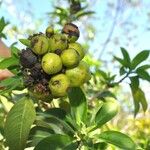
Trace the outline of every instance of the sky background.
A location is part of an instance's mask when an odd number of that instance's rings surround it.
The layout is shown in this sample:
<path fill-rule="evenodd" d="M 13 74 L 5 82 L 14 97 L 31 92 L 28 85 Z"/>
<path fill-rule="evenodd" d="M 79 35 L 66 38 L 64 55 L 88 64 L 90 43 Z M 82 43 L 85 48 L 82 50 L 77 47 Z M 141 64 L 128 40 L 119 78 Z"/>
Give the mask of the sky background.
<path fill-rule="evenodd" d="M 150 5 L 150 0 L 93 0 L 89 0 L 89 10 L 94 10 L 95 14 L 90 18 L 83 18 L 83 20 L 75 22 L 82 31 L 87 32 L 83 29 L 87 22 L 87 24 L 92 24 L 95 29 L 91 34 L 92 40 L 88 42 L 89 44 L 89 52 L 93 55 L 95 59 L 98 59 L 100 54 L 109 35 L 111 29 L 114 22 L 114 18 L 116 15 L 116 9 L 118 5 L 118 13 L 117 15 L 114 29 L 110 39 L 100 60 L 106 61 L 109 61 L 107 68 L 111 71 L 116 73 L 116 70 L 114 68 L 115 64 L 111 64 L 113 54 L 114 55 L 121 56 L 120 47 L 125 47 L 133 58 L 136 54 L 142 50 L 146 49 L 150 49 L 150 9 L 149 11 Z M 10 22 L 8 26 L 5 31 L 8 35 L 8 39 L 3 41 L 9 46 L 14 42 L 16 42 L 18 38 L 24 38 L 28 35 L 24 32 L 28 29 L 33 30 L 37 32 L 45 30 L 51 20 L 50 19 L 47 14 L 48 12 L 52 12 L 54 8 L 54 2 L 56 6 L 57 1 L 52 0 L 3 0 L 0 9 L 0 17 L 4 16 L 6 20 Z M 150 98 L 150 85 L 146 82 L 142 81 L 143 89 L 147 93 L 146 96 Z M 79 42 L 86 43 L 83 32 L 81 32 L 81 37 L 79 38 Z M 16 34 L 12 31 L 11 31 L 12 26 L 16 26 L 20 32 Z M 62 6 L 66 7 L 65 0 L 59 1 Z M 127 83 L 123 87 L 128 88 Z M 150 60 L 147 61 L 150 62 Z"/>

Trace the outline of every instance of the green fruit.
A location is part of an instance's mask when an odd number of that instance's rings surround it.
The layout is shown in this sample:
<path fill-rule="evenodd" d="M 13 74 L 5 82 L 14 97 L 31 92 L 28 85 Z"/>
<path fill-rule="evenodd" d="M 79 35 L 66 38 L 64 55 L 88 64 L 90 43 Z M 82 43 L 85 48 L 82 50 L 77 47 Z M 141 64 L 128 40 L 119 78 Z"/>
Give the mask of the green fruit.
<path fill-rule="evenodd" d="M 74 49 L 78 52 L 80 56 L 80 60 L 82 60 L 84 58 L 85 54 L 83 47 L 78 43 L 77 42 L 75 43 L 71 43 L 69 44 L 69 48 L 73 48 Z"/>
<path fill-rule="evenodd" d="M 70 81 L 70 86 L 73 87 L 78 87 L 85 83 L 85 81 L 86 83 L 88 78 L 89 80 L 89 71 L 85 62 L 80 62 L 78 66 L 74 68 L 70 69 L 68 69 L 66 70 L 66 74 Z"/>
<path fill-rule="evenodd" d="M 52 53 L 48 53 L 44 55 L 42 59 L 42 67 L 45 73 L 46 72 L 48 74 L 54 74 L 59 72 L 62 68 L 62 63 L 61 58 L 56 54 Z"/>
<path fill-rule="evenodd" d="M 110 101 L 104 103 L 97 113 L 95 119 L 95 121 L 99 127 L 101 126 L 110 120 L 118 113 L 119 107 L 118 102 L 115 100 L 110 100 L 112 101 L 108 100 Z"/>
<path fill-rule="evenodd" d="M 48 28 L 47 26 L 46 32 L 46 36 L 50 38 L 54 33 L 54 29 L 50 26 Z"/>
<path fill-rule="evenodd" d="M 62 51 L 66 49 L 67 49 L 68 45 L 67 39 L 65 35 L 57 33 L 52 36 L 51 37 L 50 39 L 49 37 L 49 51 L 51 52 L 55 52 L 57 50 L 61 50 Z"/>
<path fill-rule="evenodd" d="M 39 35 L 34 37 L 31 39 L 31 47 L 33 52 L 38 55 L 42 55 L 46 53 L 48 51 L 49 47 L 49 43 L 47 37 L 46 37 L 43 35 Z"/>
<path fill-rule="evenodd" d="M 61 97 L 66 95 L 67 93 L 67 89 L 69 88 L 70 82 L 66 75 L 64 74 L 59 74 L 54 76 L 50 79 L 49 86 L 49 87 L 53 96 L 56 97 Z"/>
<path fill-rule="evenodd" d="M 75 50 L 70 48 L 68 49 L 67 49 L 62 52 L 60 57 L 61 57 L 62 62 L 65 67 L 70 68 L 77 66 L 79 64 L 79 60 L 80 58 L 78 52 Z"/>

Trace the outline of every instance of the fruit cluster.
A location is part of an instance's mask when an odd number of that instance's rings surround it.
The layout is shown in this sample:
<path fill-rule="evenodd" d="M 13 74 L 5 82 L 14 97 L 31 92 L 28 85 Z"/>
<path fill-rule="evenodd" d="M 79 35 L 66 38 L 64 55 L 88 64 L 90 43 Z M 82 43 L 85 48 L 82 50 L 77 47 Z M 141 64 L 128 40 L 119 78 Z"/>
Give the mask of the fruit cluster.
<path fill-rule="evenodd" d="M 79 31 L 77 26 L 71 23 L 67 23 L 63 28 L 61 33 L 55 33 L 52 27 L 47 28 L 45 33 L 34 34 L 28 38 L 30 44 L 26 49 L 21 51 L 20 55 L 20 59 L 21 67 L 24 78 L 24 82 L 26 86 L 29 90 L 32 95 L 37 97 L 40 99 L 48 99 L 54 97 L 60 97 L 65 96 L 68 88 L 71 87 L 78 87 L 80 86 L 89 80 L 91 76 L 88 65 L 82 60 L 85 56 L 85 52 L 82 46 L 77 42 L 76 42 L 79 37 Z"/>

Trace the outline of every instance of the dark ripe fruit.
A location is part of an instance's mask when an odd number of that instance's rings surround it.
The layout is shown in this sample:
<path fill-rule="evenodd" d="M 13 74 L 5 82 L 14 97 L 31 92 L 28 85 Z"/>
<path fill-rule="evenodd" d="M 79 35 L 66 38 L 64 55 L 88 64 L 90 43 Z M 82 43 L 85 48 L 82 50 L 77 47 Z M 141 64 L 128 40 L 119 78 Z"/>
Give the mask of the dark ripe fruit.
<path fill-rule="evenodd" d="M 49 45 L 47 37 L 46 37 L 43 35 L 38 35 L 40 36 L 36 36 L 31 39 L 31 47 L 33 52 L 38 55 L 42 55 L 46 53 L 48 51 Z"/>
<path fill-rule="evenodd" d="M 32 98 L 37 100 L 41 100 L 45 102 L 51 102 L 53 98 L 48 88 L 48 86 L 46 86 L 41 83 L 38 83 L 33 86 L 34 87 L 28 88 L 29 94 Z"/>
<path fill-rule="evenodd" d="M 61 97 L 66 95 L 67 93 L 67 89 L 69 88 L 70 82 L 66 75 L 64 74 L 59 74 L 54 76 L 50 79 L 49 83 L 49 87 L 51 92 L 54 97 Z"/>
<path fill-rule="evenodd" d="M 21 66 L 23 66 L 25 68 L 30 68 L 34 66 L 37 62 L 38 60 L 37 61 L 37 56 L 30 50 L 32 49 L 27 48 L 26 50 L 22 50 L 20 54 L 20 60 Z"/>
<path fill-rule="evenodd" d="M 85 56 L 85 52 L 82 46 L 80 45 L 82 44 L 80 44 L 76 42 L 77 43 L 69 43 L 69 48 L 73 48 L 74 49 L 78 52 L 80 56 L 80 59 L 81 61 L 84 57 Z"/>
<path fill-rule="evenodd" d="M 69 48 L 70 49 L 67 49 L 62 52 L 60 57 L 61 57 L 62 62 L 64 66 L 68 68 L 72 68 L 78 65 L 79 63 L 80 57 L 77 51 L 73 49 Z"/>
<path fill-rule="evenodd" d="M 26 87 L 29 87 L 33 86 L 34 82 L 34 78 L 33 78 L 30 76 L 24 76 L 23 78 L 24 84 Z"/>
<path fill-rule="evenodd" d="M 44 55 L 42 59 L 42 67 L 45 73 L 50 74 L 48 75 L 58 73 L 62 68 L 62 63 L 61 58 L 56 54 L 52 53 L 48 53 Z"/>
<path fill-rule="evenodd" d="M 46 35 L 49 39 L 54 33 L 54 29 L 50 26 L 46 28 Z"/>
<path fill-rule="evenodd" d="M 59 49 L 60 50 L 62 51 L 68 47 L 68 44 L 66 36 L 62 34 L 57 33 L 55 34 L 49 38 L 49 52 L 54 52 Z"/>
<path fill-rule="evenodd" d="M 70 82 L 70 87 L 78 87 L 85 83 L 86 82 L 90 79 L 89 74 L 90 73 L 88 68 L 85 62 L 80 62 L 78 66 L 74 68 L 70 69 L 67 69 L 65 74 L 67 74 L 65 75 L 69 78 Z"/>
<path fill-rule="evenodd" d="M 72 43 L 78 40 L 80 33 L 78 28 L 75 24 L 71 23 L 67 23 L 66 25 L 65 23 L 64 29 L 63 27 L 62 33 L 66 34 L 69 42 Z"/>

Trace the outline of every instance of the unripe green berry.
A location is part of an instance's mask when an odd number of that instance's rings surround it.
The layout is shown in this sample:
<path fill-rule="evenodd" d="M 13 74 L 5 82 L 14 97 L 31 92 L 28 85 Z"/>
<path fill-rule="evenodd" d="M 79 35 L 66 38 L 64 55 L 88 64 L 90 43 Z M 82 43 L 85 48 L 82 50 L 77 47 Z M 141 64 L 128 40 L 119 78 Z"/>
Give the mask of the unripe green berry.
<path fill-rule="evenodd" d="M 38 55 L 42 55 L 46 53 L 47 52 L 49 47 L 49 43 L 47 37 L 46 37 L 43 35 L 38 35 L 40 36 L 36 36 L 31 39 L 31 47 L 33 52 Z"/>
<path fill-rule="evenodd" d="M 85 52 L 83 48 L 80 44 L 76 42 L 77 43 L 71 43 L 69 44 L 69 48 L 73 48 L 74 49 L 78 52 L 80 56 L 80 60 L 82 60 L 84 58 L 85 54 Z"/>
<path fill-rule="evenodd" d="M 42 59 L 42 67 L 45 73 L 46 72 L 48 74 L 54 74 L 59 72 L 62 68 L 62 63 L 61 58 L 56 54 L 52 53 L 48 53 L 44 55 Z"/>
<path fill-rule="evenodd" d="M 50 25 L 49 27 L 47 27 L 46 31 L 46 35 L 49 39 L 54 33 L 54 30 Z"/>
<path fill-rule="evenodd" d="M 67 89 L 69 88 L 70 82 L 66 75 L 64 74 L 59 74 L 54 76 L 50 79 L 49 86 L 51 92 L 54 97 L 61 97 L 66 95 L 67 93 Z"/>
<path fill-rule="evenodd" d="M 77 66 L 79 63 L 80 58 L 78 52 L 75 50 L 70 48 L 68 49 L 67 49 L 62 52 L 60 57 L 61 57 L 62 62 L 65 67 L 70 68 Z"/>
<path fill-rule="evenodd" d="M 85 66 L 85 62 L 80 62 L 78 66 L 74 68 L 70 69 L 68 69 L 66 70 L 66 74 L 70 81 L 70 86 L 73 87 L 78 87 L 80 86 L 89 80 L 89 71 L 86 65 Z"/>
<path fill-rule="evenodd" d="M 63 50 L 67 49 L 68 45 L 67 39 L 65 35 L 57 33 L 52 36 L 51 37 L 50 39 L 49 37 L 49 52 L 54 52 L 59 49 L 59 50 L 63 51 Z"/>

